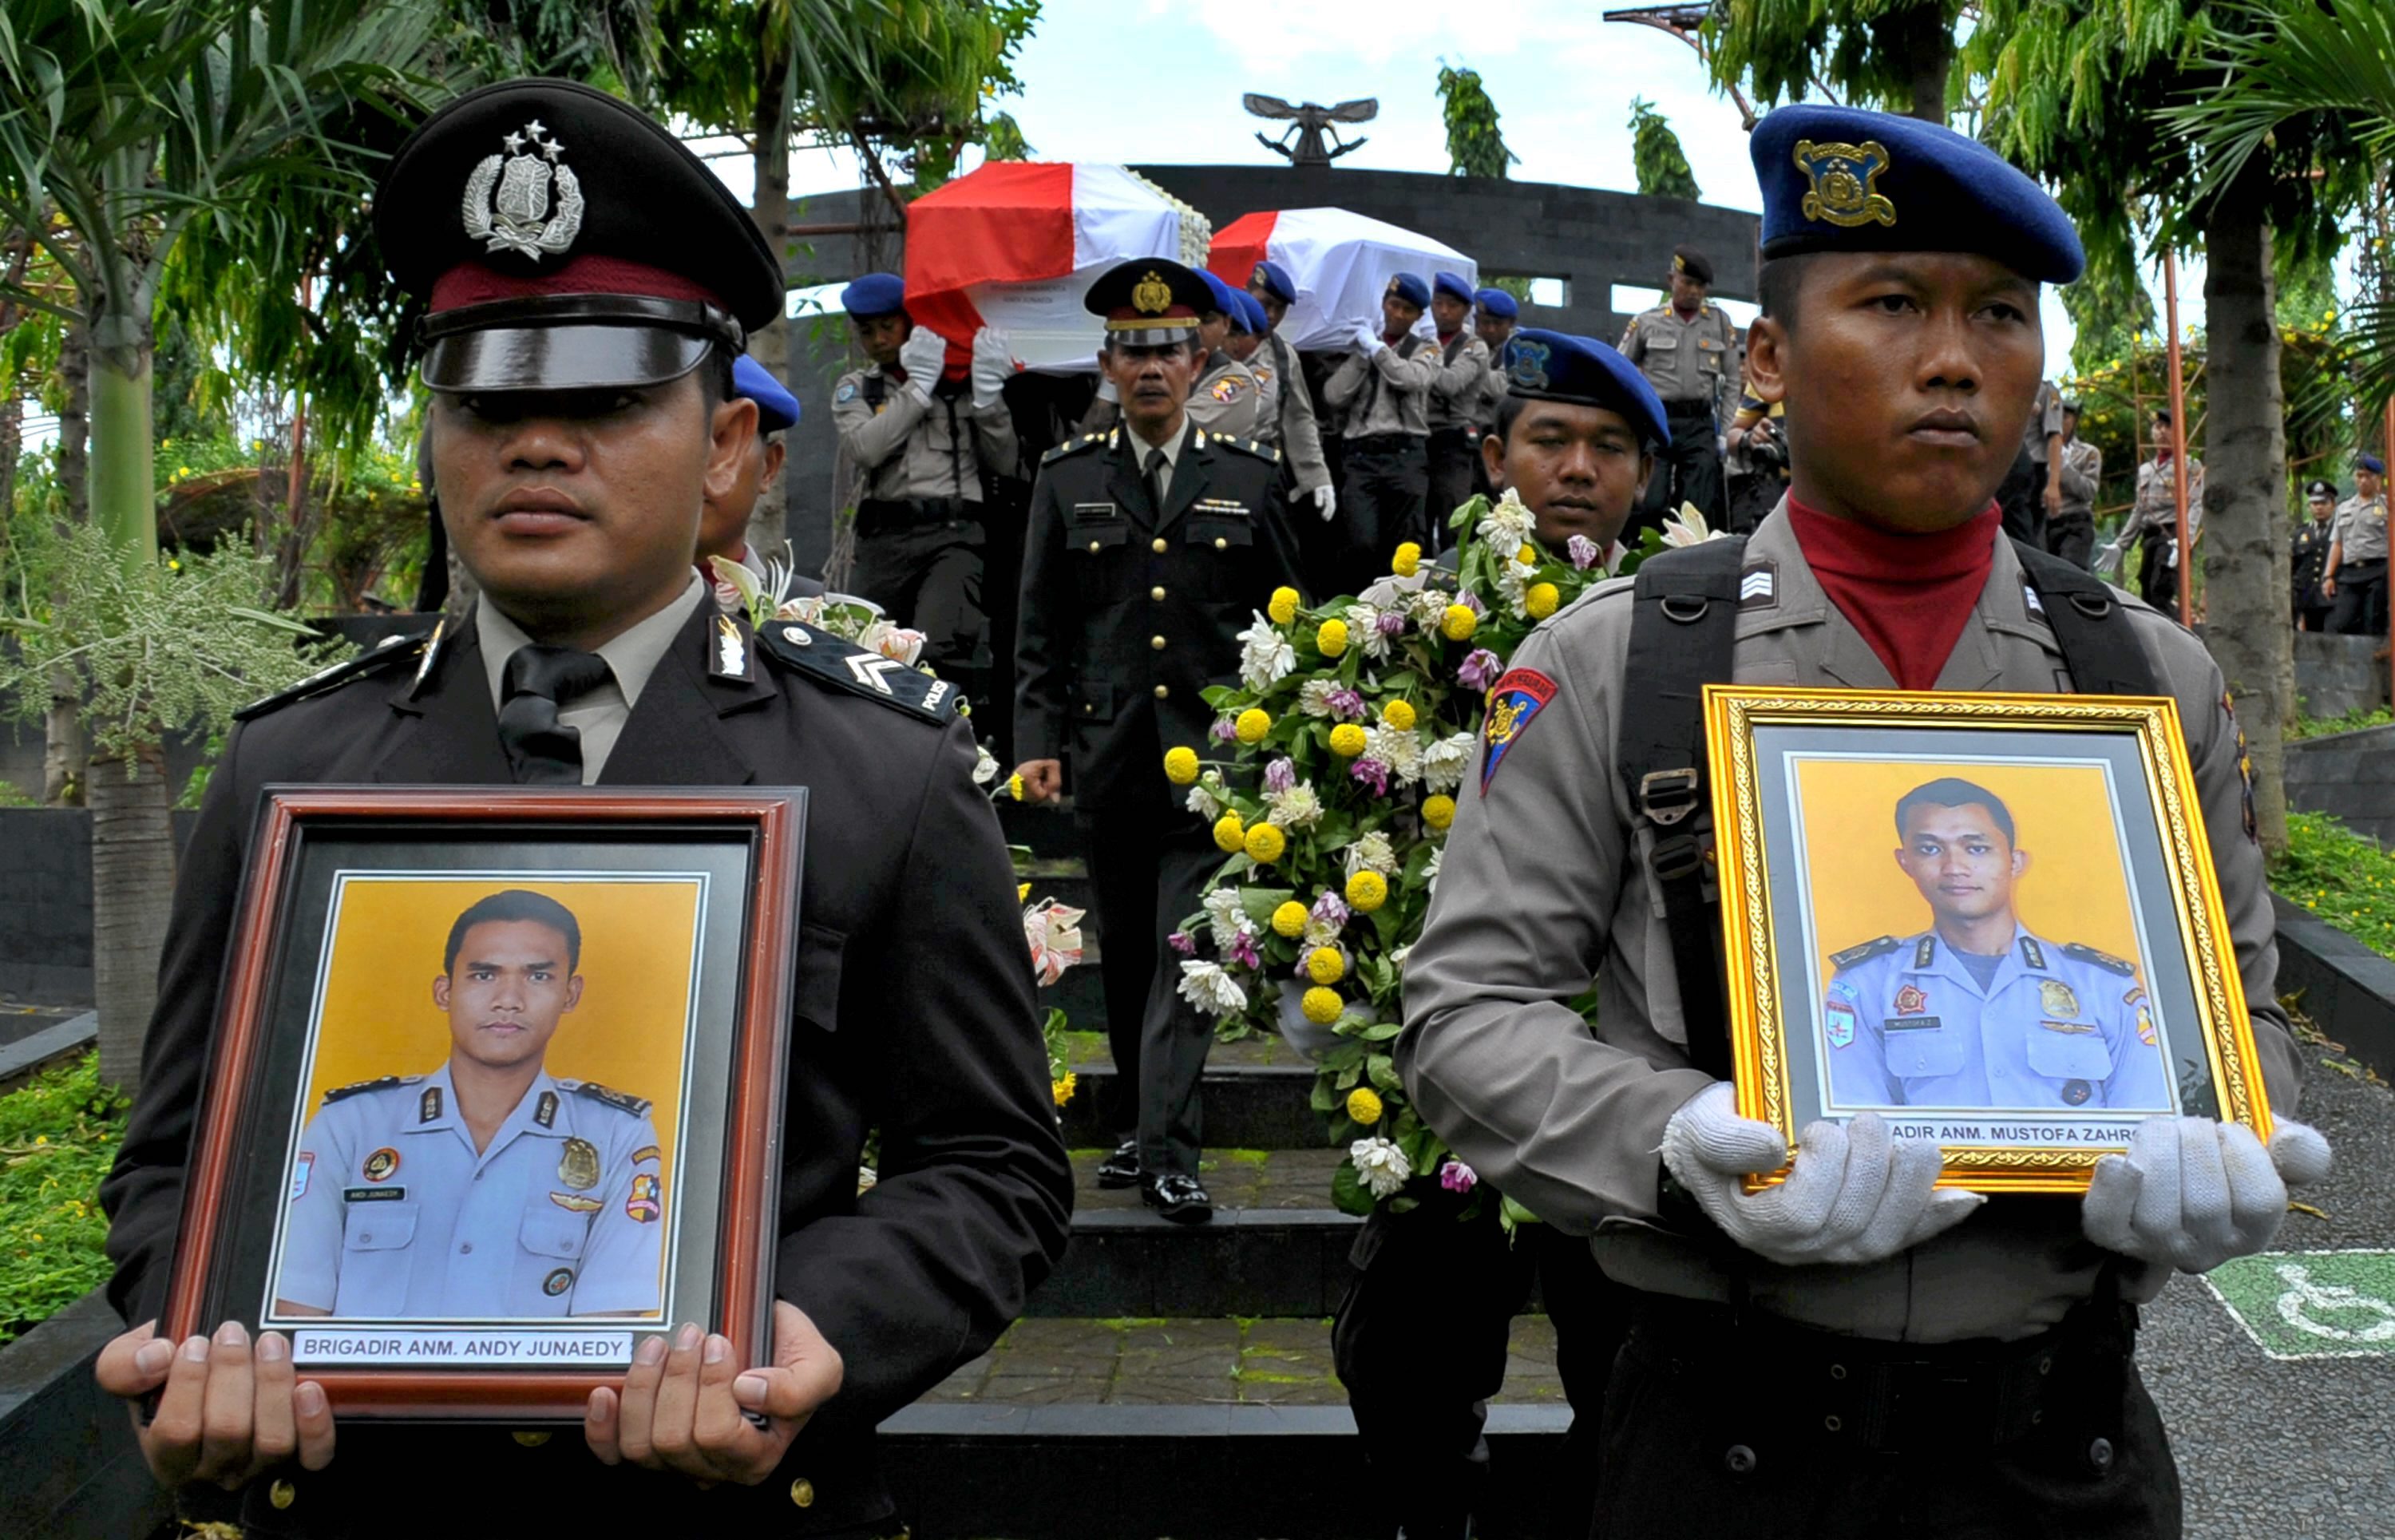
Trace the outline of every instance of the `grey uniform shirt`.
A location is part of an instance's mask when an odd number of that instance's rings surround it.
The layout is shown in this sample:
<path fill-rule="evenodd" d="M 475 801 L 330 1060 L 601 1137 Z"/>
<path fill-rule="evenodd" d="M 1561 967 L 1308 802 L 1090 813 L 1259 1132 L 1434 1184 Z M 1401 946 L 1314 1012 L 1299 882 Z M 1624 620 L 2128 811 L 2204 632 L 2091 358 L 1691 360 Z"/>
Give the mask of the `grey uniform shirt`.
<path fill-rule="evenodd" d="M 1360 351 L 1351 352 L 1325 383 L 1325 402 L 1340 418 L 1342 437 L 1354 438 L 1398 433 L 1427 436 L 1427 392 L 1441 368 L 1438 351 L 1422 337 L 1409 334 L 1397 343 L 1386 345 L 1370 355 Z"/>
<path fill-rule="evenodd" d="M 1783 1268 L 1745 1253 L 1722 1253 L 1657 1225 L 1660 1146 L 1668 1119 L 1713 1080 L 1690 1065 L 1669 937 L 1650 860 L 1654 830 L 1638 826 L 1617 772 L 1633 583 L 1606 583 L 1534 631 L 1512 660 L 1554 681 L 1554 697 L 1515 737 L 1484 792 L 1467 777 L 1423 933 L 1406 961 L 1398 1069 L 1422 1116 L 1481 1176 L 1564 1231 L 1590 1235 L 1608 1274 L 1645 1292 L 1726 1299 L 1735 1266 L 1760 1308 L 1823 1329 L 1886 1339 L 2019 1338 L 2049 1326 L 2091 1292 L 2104 1255 L 2084 1240 L 2075 1201 L 1998 1200 L 1943 1235 L 1876 1265 Z M 2272 1107 L 2292 1113 L 2298 1071 L 2276 993 L 2272 909 L 2260 849 L 2245 834 L 2240 743 L 2217 667 L 2193 637 L 2132 598 L 2118 596 L 2136 636 L 2176 697 Z M 1735 683 L 1801 687 L 1894 688 L 1885 664 L 1822 592 L 1781 511 L 1767 518 L 1747 545 L 1747 570 L 1772 573 L 1769 596 L 1742 605 L 1736 625 Z M 1997 541 L 1990 578 L 1938 681 L 1938 689 L 2050 693 L 2068 689 L 2067 668 L 2050 629 L 2026 601 L 2020 566 L 2008 542 Z M 2165 1281 L 2165 1270 L 2123 1262 L 2124 1289 L 2148 1298 Z M 1599 1008 L 1594 1027 L 1570 1006 L 1594 977 Z"/>
<path fill-rule="evenodd" d="M 2149 527 L 2159 528 L 2167 535 L 2176 536 L 2175 475 L 2168 461 L 2156 457 L 2139 464 L 2135 498 L 2123 532 L 2124 540 Z M 2189 537 L 2191 542 L 2201 531 L 2203 503 L 2203 467 L 2201 460 L 2190 455 L 2187 464 Z"/>
<path fill-rule="evenodd" d="M 2061 433 L 2063 427 L 2062 395 L 2050 381 L 2041 381 L 2033 400 L 2031 412 L 2025 425 L 2023 434 L 2024 445 L 2034 463 L 2044 464 L 2047 462 L 2049 437 Z"/>
<path fill-rule="evenodd" d="M 1509 385 L 1502 365 L 1502 344 L 1499 350 L 1492 351 L 1490 365 L 1483 376 L 1472 403 L 1474 422 L 1485 431 L 1493 431 L 1500 408 L 1509 392 Z"/>
<path fill-rule="evenodd" d="M 928 404 L 874 365 L 842 374 L 834 388 L 832 416 L 840 442 L 865 475 L 859 497 L 873 500 L 954 498 L 980 502 L 982 468 L 1002 477 L 1017 472 L 1021 452 L 1004 402 L 976 409 L 968 392 L 946 396 L 934 392 Z"/>
<path fill-rule="evenodd" d="M 2337 547 L 2340 565 L 2355 562 L 2384 559 L 2388 555 L 2388 510 L 2384 497 L 2365 504 L 2358 495 L 2340 503 L 2335 514 L 2334 539 Z"/>
<path fill-rule="evenodd" d="M 685 591 L 664 608 L 594 649 L 610 667 L 611 680 L 598 689 L 560 706 L 559 724 L 579 732 L 583 766 L 582 784 L 594 785 L 645 684 L 693 609 L 711 593 L 695 571 Z M 509 657 L 532 640 L 483 594 L 477 597 L 475 623 L 495 710 L 505 704 L 505 669 Z"/>
<path fill-rule="evenodd" d="M 1251 438 L 1261 410 L 1262 392 L 1254 373 L 1225 352 L 1218 351 L 1212 354 L 1207 369 L 1193 385 L 1185 406 L 1188 418 L 1209 432 L 1242 438 Z"/>
<path fill-rule="evenodd" d="M 2061 517 L 2092 517 L 2092 505 L 2101 475 L 2101 453 L 2095 445 L 2083 439 L 2074 437 L 2064 442 L 2060 474 Z"/>
<path fill-rule="evenodd" d="M 437 1071 L 334 1091 L 303 1130 L 292 1176 L 277 1297 L 344 1317 L 414 1320 L 654 1313 L 661 1308 L 661 1239 L 666 1229 L 658 1138 L 643 1100 L 584 1082 L 540 1075 L 480 1152 L 457 1107 L 449 1063 Z"/>
<path fill-rule="evenodd" d="M 1727 314 L 1710 303 L 1702 303 L 1693 317 L 1685 319 L 1667 302 L 1636 315 L 1623 333 L 1619 351 L 1640 368 L 1664 403 L 1704 403 L 1720 420 L 1737 357 L 1735 329 Z"/>
<path fill-rule="evenodd" d="M 1329 484 L 1330 478 L 1312 398 L 1297 352 L 1276 333 L 1267 333 L 1263 345 L 1247 364 L 1274 401 L 1273 410 L 1260 417 L 1254 436 L 1258 442 L 1278 446 L 1290 463 L 1299 487 L 1309 492 Z"/>
<path fill-rule="evenodd" d="M 1465 428 L 1475 424 L 1484 381 L 1491 371 L 1488 346 L 1470 331 L 1461 331 L 1439 348 L 1440 365 L 1430 385 L 1425 421 L 1430 431 Z"/>

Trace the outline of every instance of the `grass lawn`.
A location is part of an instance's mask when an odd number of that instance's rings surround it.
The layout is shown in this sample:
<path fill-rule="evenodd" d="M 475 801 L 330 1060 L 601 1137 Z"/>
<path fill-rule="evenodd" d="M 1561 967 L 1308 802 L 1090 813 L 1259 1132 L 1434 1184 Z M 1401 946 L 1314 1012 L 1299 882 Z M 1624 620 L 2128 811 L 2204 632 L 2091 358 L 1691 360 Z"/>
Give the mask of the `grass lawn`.
<path fill-rule="evenodd" d="M 103 1281 L 110 1271 L 102 1249 L 107 1226 L 96 1195 L 124 1131 L 125 1103 L 99 1084 L 97 1053 L 46 1070 L 20 1088 L 0 1097 L 0 1343 L 12 1339 Z"/>
<path fill-rule="evenodd" d="M 2271 884 L 2276 892 L 2382 953 L 2395 958 L 2395 856 L 2326 815 L 2289 812 L 2290 851 L 2271 871 Z"/>

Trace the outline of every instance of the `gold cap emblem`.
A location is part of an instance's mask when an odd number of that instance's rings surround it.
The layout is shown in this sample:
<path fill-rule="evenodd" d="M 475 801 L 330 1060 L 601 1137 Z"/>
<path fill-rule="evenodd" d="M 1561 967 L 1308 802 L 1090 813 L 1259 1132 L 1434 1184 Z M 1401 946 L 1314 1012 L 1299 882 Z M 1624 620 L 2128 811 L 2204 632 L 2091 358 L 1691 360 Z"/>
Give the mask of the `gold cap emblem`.
<path fill-rule="evenodd" d="M 1808 139 L 1798 141 L 1793 150 L 1793 164 L 1807 176 L 1812 187 L 1802 201 L 1801 211 L 1805 219 L 1823 220 L 1843 228 L 1855 228 L 1872 222 L 1892 226 L 1898 219 L 1892 201 L 1875 191 L 1876 179 L 1889 168 L 1890 155 L 1877 140 L 1860 144 L 1816 143 Z"/>
<path fill-rule="evenodd" d="M 559 1180 L 567 1187 L 581 1192 L 597 1186 L 601 1175 L 601 1162 L 596 1147 L 581 1137 L 571 1137 L 566 1142 L 559 1167 Z"/>
<path fill-rule="evenodd" d="M 1134 307 L 1145 314 L 1155 315 L 1163 313 L 1171 304 L 1171 288 L 1156 271 L 1150 270 L 1132 289 L 1131 298 Z"/>

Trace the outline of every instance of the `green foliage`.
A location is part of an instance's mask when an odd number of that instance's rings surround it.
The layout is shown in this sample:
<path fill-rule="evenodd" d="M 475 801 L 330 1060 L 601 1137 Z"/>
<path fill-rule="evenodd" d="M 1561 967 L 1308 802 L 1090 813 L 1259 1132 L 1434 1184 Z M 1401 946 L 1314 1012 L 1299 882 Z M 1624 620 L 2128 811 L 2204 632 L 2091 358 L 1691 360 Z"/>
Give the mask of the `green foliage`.
<path fill-rule="evenodd" d="M 1639 194 L 1698 200 L 1702 194 L 1678 139 L 1663 115 L 1643 98 L 1633 98 L 1629 124 L 1633 137 L 1633 151 Z"/>
<path fill-rule="evenodd" d="M 0 1343 L 9 1340 L 106 1281 L 110 1268 L 102 1250 L 108 1224 L 98 1204 L 98 1191 L 122 1135 L 126 1102 L 99 1082 L 97 1053 L 44 1071 L 23 1087 L 0 1097 Z"/>
<path fill-rule="evenodd" d="M 2317 718 L 2300 715 L 2291 718 L 2283 727 L 2284 735 L 2290 738 L 2312 738 L 2395 724 L 2395 714 L 2384 706 L 2366 709 L 2357 708 L 2335 716 Z"/>
<path fill-rule="evenodd" d="M 1804 100 L 1824 86 L 1850 104 L 1886 107 L 1942 122 L 1953 89 L 1949 81 L 1962 0 L 1717 0 L 1704 24 L 1708 62 L 1716 84 L 1728 88 L 1745 82 L 1762 103 Z"/>
<path fill-rule="evenodd" d="M 2286 856 L 2272 868 L 2272 885 L 2275 891 L 2384 955 L 2395 958 L 2395 859 L 2375 842 L 2357 834 L 2330 816 L 2292 811 L 2288 815 L 2289 847 Z"/>
<path fill-rule="evenodd" d="M 237 710 L 349 655 L 347 644 L 302 642 L 308 628 L 258 607 L 271 564 L 241 539 L 209 553 L 131 561 L 96 526 L 85 524 L 63 537 L 31 539 L 8 552 L 10 598 L 0 629 L 17 643 L 12 655 L 0 655 L 0 698 L 20 718 L 37 722 L 48 706 L 52 670 L 63 671 L 82 687 L 94 749 L 103 754 L 122 754 L 181 727 L 223 731 Z M 46 596 L 55 593 L 71 596 L 54 606 Z"/>
<path fill-rule="evenodd" d="M 1020 126 L 1011 113 L 999 112 L 991 114 L 984 124 L 983 142 L 986 160 L 990 162 L 1020 162 L 1035 158 L 1036 153 L 1024 138 Z"/>
<path fill-rule="evenodd" d="M 1510 166 L 1520 159 L 1505 147 L 1499 126 L 1499 112 L 1476 71 L 1442 64 L 1437 79 L 1452 175 L 1504 179 Z"/>

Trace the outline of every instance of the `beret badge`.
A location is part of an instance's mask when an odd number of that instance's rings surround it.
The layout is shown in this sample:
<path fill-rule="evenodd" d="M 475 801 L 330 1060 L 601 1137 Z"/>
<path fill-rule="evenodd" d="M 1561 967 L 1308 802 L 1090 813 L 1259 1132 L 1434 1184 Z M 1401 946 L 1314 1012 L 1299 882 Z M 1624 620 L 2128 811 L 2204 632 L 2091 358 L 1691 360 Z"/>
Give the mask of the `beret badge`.
<path fill-rule="evenodd" d="M 1144 314 L 1161 314 L 1171 306 L 1172 296 L 1171 285 L 1156 272 L 1150 270 L 1131 290 L 1132 305 Z"/>
<path fill-rule="evenodd" d="M 1508 374 L 1512 382 L 1527 390 L 1543 390 L 1550 382 L 1546 365 L 1552 352 L 1547 344 L 1517 339 L 1511 347 Z"/>
<path fill-rule="evenodd" d="M 463 222 L 469 237 L 486 241 L 485 252 L 513 251 L 534 260 L 566 251 L 580 230 L 585 206 L 577 177 L 557 158 L 565 146 L 545 134 L 545 126 L 536 118 L 520 130 L 501 137 L 509 154 L 488 154 L 470 173 L 463 199 Z M 556 193 L 552 213 L 551 186 Z"/>
<path fill-rule="evenodd" d="M 1875 190 L 1876 179 L 1889 168 L 1890 155 L 1876 139 L 1859 144 L 1819 143 L 1804 139 L 1793 146 L 1793 164 L 1808 177 L 1811 188 L 1801 203 L 1805 219 L 1823 220 L 1842 228 L 1857 228 L 1874 221 L 1892 226 L 1898 219 L 1893 203 Z"/>

